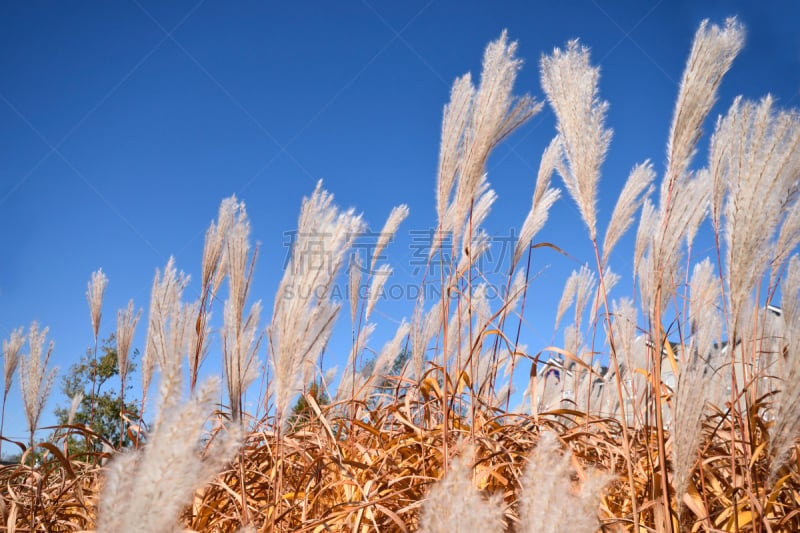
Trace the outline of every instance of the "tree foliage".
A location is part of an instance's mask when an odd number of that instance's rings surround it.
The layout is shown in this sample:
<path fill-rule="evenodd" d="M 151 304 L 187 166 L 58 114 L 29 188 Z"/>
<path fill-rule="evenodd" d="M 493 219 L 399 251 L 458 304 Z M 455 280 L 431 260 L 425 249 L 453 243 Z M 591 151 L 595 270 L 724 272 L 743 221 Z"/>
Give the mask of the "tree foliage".
<path fill-rule="evenodd" d="M 323 389 L 318 381 L 313 381 L 309 386 L 305 394 L 300 395 L 294 406 L 288 419 L 289 427 L 296 427 L 307 424 L 314 420 L 315 416 L 315 412 L 306 398 L 312 396 L 319 406 L 330 404 L 330 399 Z"/>
<path fill-rule="evenodd" d="M 140 415 L 139 407 L 132 401 L 125 401 L 124 410 L 121 410 L 121 400 L 119 396 L 119 379 L 113 379 L 119 375 L 119 370 L 115 339 L 113 333 L 101 343 L 96 363 L 92 350 L 88 350 L 78 363 L 71 365 L 68 373 L 62 377 L 61 391 L 68 400 L 79 394 L 84 394 L 71 423 L 87 426 L 95 433 L 115 446 L 120 446 L 120 413 L 124 411 L 126 420 L 124 425 L 127 429 L 129 421 L 138 422 Z M 67 442 L 73 451 L 90 449 L 97 451 L 102 448 L 102 442 L 96 442 L 89 445 L 70 437 Z M 55 411 L 58 425 L 66 425 L 69 420 L 69 405 L 65 408 L 57 407 Z M 125 448 L 133 443 L 130 432 L 126 429 L 121 444 Z M 134 360 L 139 351 L 134 351 L 129 364 L 129 372 L 136 370 Z M 95 375 L 94 409 L 92 414 L 92 376 Z M 126 391 L 132 388 L 128 385 Z"/>

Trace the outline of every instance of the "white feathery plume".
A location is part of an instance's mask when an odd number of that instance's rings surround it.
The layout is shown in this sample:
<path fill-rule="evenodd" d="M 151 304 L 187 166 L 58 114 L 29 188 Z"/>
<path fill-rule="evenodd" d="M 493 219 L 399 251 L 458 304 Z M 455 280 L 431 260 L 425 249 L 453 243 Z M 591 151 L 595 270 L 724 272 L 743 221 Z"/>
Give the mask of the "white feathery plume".
<path fill-rule="evenodd" d="M 244 309 L 249 292 L 257 253 L 257 248 L 250 255 L 250 223 L 242 204 L 233 223 L 228 230 L 225 255 L 227 261 L 229 296 L 225 303 L 223 333 L 223 365 L 233 421 L 240 421 L 242 414 L 242 396 L 257 375 L 258 360 L 256 356 L 262 338 L 258 332 L 261 308 L 260 300 L 253 304 L 247 317 L 244 316 Z"/>
<path fill-rule="evenodd" d="M 610 143 L 612 132 L 604 127 L 608 103 L 600 99 L 598 93 L 599 68 L 590 65 L 588 48 L 581 46 L 576 39 L 568 43 L 566 51 L 556 48 L 551 56 L 543 56 L 541 62 L 541 82 L 547 98 L 557 117 L 557 130 L 561 141 L 563 162 L 559 169 L 568 191 L 577 204 L 592 240 L 596 240 L 596 214 L 597 188 L 600 176 L 600 169 Z"/>
<path fill-rule="evenodd" d="M 583 335 L 576 325 L 572 324 L 564 328 L 563 334 L 564 338 L 564 347 L 566 351 L 572 354 L 576 357 L 580 357 L 584 342 Z M 572 362 L 567 363 L 572 365 Z"/>
<path fill-rule="evenodd" d="M 242 204 L 233 224 L 228 231 L 225 253 L 228 273 L 229 295 L 232 305 L 232 310 L 237 323 L 242 324 L 244 309 L 251 283 L 254 265 L 257 254 L 257 249 L 250 255 L 250 223 Z"/>
<path fill-rule="evenodd" d="M 460 273 L 466 271 L 468 267 L 474 265 L 478 260 L 490 247 L 489 236 L 481 227 L 497 197 L 495 192 L 489 186 L 484 174 L 481 178 L 474 195 L 479 199 L 475 201 L 469 216 L 466 221 L 463 233 L 464 237 L 460 248 L 461 254 L 457 269 Z M 470 242 L 465 241 L 470 237 Z"/>
<path fill-rule="evenodd" d="M 224 258 L 228 232 L 235 222 L 238 212 L 244 212 L 244 204 L 238 202 L 236 196 L 235 195 L 222 200 L 219 209 L 217 222 L 212 221 L 205 235 L 201 275 L 201 283 L 203 288 L 209 287 L 211 295 L 215 294 L 224 277 L 225 271 L 223 267 L 225 263 Z"/>
<path fill-rule="evenodd" d="M 487 355 L 482 353 L 484 341 L 484 332 L 490 328 L 491 310 L 489 302 L 489 285 L 485 281 L 473 288 L 472 296 L 468 301 L 470 308 L 470 315 L 473 321 L 471 333 L 471 337 L 464 339 L 468 343 L 467 348 L 465 353 L 472 353 L 472 361 L 470 367 L 470 376 L 474 383 L 476 383 L 473 373 L 481 362 L 482 356 Z"/>
<path fill-rule="evenodd" d="M 403 319 L 395 333 L 395 336 L 385 344 L 377 357 L 373 372 L 374 377 L 385 375 L 391 368 L 395 361 L 401 354 L 401 347 L 409 332 L 410 328 L 409 324 Z"/>
<path fill-rule="evenodd" d="M 424 300 L 420 298 L 415 308 L 411 323 L 410 340 L 412 355 L 412 362 L 414 370 L 414 379 L 421 380 L 424 369 L 425 357 L 425 352 L 429 343 L 441 326 L 441 304 L 438 303 L 429 310 L 427 314 L 423 313 L 424 304 Z"/>
<path fill-rule="evenodd" d="M 383 288 L 393 271 L 391 267 L 387 264 L 380 267 L 372 272 L 372 280 L 369 287 L 366 310 L 365 313 L 364 320 L 368 321 L 372 311 L 378 300 L 383 295 Z"/>
<path fill-rule="evenodd" d="M 655 298 L 654 294 L 655 288 L 652 277 L 654 271 L 653 264 L 653 255 L 652 251 L 648 251 L 640 259 L 636 268 L 636 274 L 638 282 L 640 296 L 641 306 L 646 316 L 655 316 Z"/>
<path fill-rule="evenodd" d="M 336 376 L 338 369 L 337 365 L 328 369 L 322 376 L 322 382 L 326 390 L 330 384 Z"/>
<path fill-rule="evenodd" d="M 696 173 L 695 177 L 686 184 L 685 194 L 681 197 L 686 199 L 675 206 L 679 210 L 683 209 L 686 227 L 685 234 L 687 247 L 691 247 L 700 225 L 706 217 L 708 213 L 712 191 L 712 182 L 710 172 L 706 169 L 702 169 Z"/>
<path fill-rule="evenodd" d="M 557 330 L 563 316 L 567 309 L 572 305 L 575 300 L 578 278 L 578 272 L 573 270 L 566 282 L 557 308 L 554 330 Z"/>
<path fill-rule="evenodd" d="M 174 258 L 170 257 L 164 269 L 163 276 L 157 268 L 152 287 L 145 350 L 142 360 L 142 388 L 146 396 L 156 364 L 164 371 L 171 361 L 180 363 L 180 359 L 183 355 L 183 350 L 174 353 L 173 348 L 186 329 L 186 325 L 181 310 L 181 296 L 189 278 L 183 272 L 177 273 L 174 263 Z M 190 323 L 191 318 L 186 317 Z"/>
<path fill-rule="evenodd" d="M 689 308 L 692 328 L 693 344 L 694 349 L 705 361 L 711 354 L 714 340 L 721 341 L 722 333 L 722 324 L 720 306 L 720 300 L 721 292 L 719 278 L 714 274 L 715 269 L 709 258 L 695 265 L 690 281 L 690 304 Z"/>
<path fill-rule="evenodd" d="M 477 391 L 483 391 L 488 387 L 490 378 L 494 375 L 493 370 L 493 365 L 499 367 L 503 366 L 503 375 L 510 371 L 510 367 L 511 357 L 507 348 L 497 350 L 497 354 L 495 362 L 487 353 L 482 353 L 478 358 L 478 362 L 475 374 L 472 379 Z M 518 350 L 525 351 L 521 346 Z"/>
<path fill-rule="evenodd" d="M 169 318 L 169 326 L 166 338 L 166 351 L 162 353 L 161 366 L 162 364 L 162 372 L 165 366 L 173 366 L 181 364 L 181 357 L 185 355 L 188 356 L 190 346 L 194 337 L 196 318 L 198 311 L 198 301 L 190 304 L 177 303 Z"/>
<path fill-rule="evenodd" d="M 475 91 L 470 74 L 468 73 L 455 81 L 451 90 L 450 101 L 444 108 L 441 136 L 441 142 L 437 180 L 437 214 L 440 228 L 445 231 L 450 228 L 446 225 L 450 222 L 445 215 L 453 188 L 460 170 L 464 147 L 463 140 L 466 128 L 470 119 L 472 103 Z M 432 246 L 433 251 L 437 246 Z"/>
<path fill-rule="evenodd" d="M 355 372 L 355 383 L 353 383 L 354 369 L 358 362 L 358 356 L 367 344 L 376 327 L 376 323 L 370 323 L 361 329 L 355 343 L 351 348 L 347 363 L 337 388 L 336 397 L 337 400 L 347 400 L 355 397 L 357 392 L 361 387 L 365 378 L 363 374 L 356 369 Z"/>
<path fill-rule="evenodd" d="M 780 390 L 776 397 L 774 406 L 775 422 L 770 431 L 770 451 L 773 458 L 771 466 L 770 477 L 773 482 L 777 479 L 779 470 L 790 458 L 796 442 L 796 437 L 800 431 L 800 413 L 797 407 L 800 403 L 800 360 L 797 356 L 800 350 L 800 258 L 795 254 L 790 260 L 781 287 L 783 316 L 785 321 L 785 332 L 782 352 L 791 354 L 779 364 Z"/>
<path fill-rule="evenodd" d="M 614 340 L 614 345 L 617 351 L 617 355 L 622 355 L 622 361 L 620 365 L 632 371 L 635 367 L 633 355 L 634 343 L 636 335 L 636 311 L 630 298 L 625 297 L 617 301 L 612 301 L 612 314 L 614 318 L 612 325 L 612 332 Z"/>
<path fill-rule="evenodd" d="M 457 268 L 457 272 L 464 273 L 473 265 L 475 265 L 478 261 L 491 247 L 490 236 L 482 227 L 473 231 L 472 237 L 469 244 L 464 244 Z"/>
<path fill-rule="evenodd" d="M 489 322 L 491 315 L 491 310 L 489 302 L 489 286 L 487 282 L 483 282 L 474 287 L 472 297 L 470 303 L 474 319 L 473 332 L 480 332 L 490 326 Z"/>
<path fill-rule="evenodd" d="M 654 255 L 662 272 L 678 272 L 682 259 L 681 246 L 684 239 L 688 248 L 691 246 L 699 226 L 707 215 L 712 186 L 710 173 L 706 169 L 696 172 L 693 178 L 688 175 L 680 182 L 680 187 L 672 191 L 673 199 L 668 203 L 663 199 L 659 216 L 661 220 L 660 229 L 654 236 Z M 661 280 L 665 286 L 669 286 L 671 281 L 662 275 Z M 654 273 L 654 281 L 659 281 L 659 274 Z"/>
<path fill-rule="evenodd" d="M 101 315 L 101 311 L 104 294 L 108 281 L 108 279 L 102 271 L 102 269 L 98 269 L 97 271 L 92 273 L 90 282 L 87 285 L 86 297 L 90 308 L 91 320 L 95 338 L 98 338 Z"/>
<path fill-rule="evenodd" d="M 648 231 L 653 232 L 650 255 L 646 265 L 640 263 L 637 268 L 640 278 L 640 289 L 651 313 L 663 313 L 675 292 L 681 264 L 681 247 L 684 237 L 690 242 L 700 222 L 705 216 L 708 202 L 713 190 L 713 179 L 707 172 L 699 172 L 693 180 L 689 167 L 694 156 L 702 125 L 715 100 L 721 80 L 743 44 L 743 29 L 734 19 L 728 19 L 725 29 L 703 22 L 696 33 L 692 50 L 685 69 L 674 112 L 667 151 L 668 159 L 666 172 L 661 184 L 657 219 Z M 655 292 L 659 294 L 660 309 L 656 309 Z"/>
<path fill-rule="evenodd" d="M 576 328 L 580 329 L 582 324 L 582 320 L 586 306 L 593 292 L 596 282 L 596 278 L 594 273 L 587 265 L 583 265 L 580 269 L 577 274 L 575 294 L 575 324 Z"/>
<path fill-rule="evenodd" d="M 25 341 L 24 331 L 23 326 L 11 331 L 10 339 L 3 339 L 2 343 L 2 347 L 4 378 L 4 384 L 2 410 L 0 417 L 0 437 L 2 437 L 4 424 L 6 402 L 12 384 L 13 378 L 19 363 L 19 353 Z M 2 440 L 0 440 L 0 455 L 2 451 Z"/>
<path fill-rule="evenodd" d="M 481 178 L 476 191 L 476 199 L 473 204 L 471 214 L 469 218 L 465 223 L 464 231 L 465 235 L 471 230 L 473 233 L 482 226 L 487 217 L 493 205 L 497 198 L 495 191 L 489 187 L 489 183 L 486 179 L 485 173 Z"/>
<path fill-rule="evenodd" d="M 561 190 L 556 188 L 550 188 L 551 178 L 561 151 L 558 138 L 554 138 L 543 153 L 540 163 L 531 208 L 520 230 L 520 234 L 512 256 L 511 271 L 515 269 L 524 252 L 530 244 L 534 236 L 542 229 L 548 218 L 550 207 L 560 198 Z"/>
<path fill-rule="evenodd" d="M 714 230 L 720 236 L 722 232 L 721 222 L 724 206 L 724 202 L 728 189 L 728 177 L 725 162 L 731 157 L 729 152 L 733 147 L 731 141 L 733 134 L 731 130 L 733 123 L 722 115 L 719 115 L 711 138 L 709 150 L 709 162 L 708 167 L 711 177 L 710 217 Z"/>
<path fill-rule="evenodd" d="M 393 238 L 399 226 L 409 214 L 409 209 L 407 205 L 402 204 L 393 208 L 379 235 L 377 242 L 374 248 L 370 270 L 374 271 L 376 263 L 381 254 L 387 245 Z"/>
<path fill-rule="evenodd" d="M 712 24 L 709 29 L 707 19 L 702 22 L 695 35 L 691 52 L 684 71 L 674 112 L 667 150 L 668 161 L 666 174 L 661 186 L 660 193 L 662 204 L 673 194 L 677 183 L 683 180 L 695 154 L 697 142 L 702 134 L 702 124 L 716 100 L 718 90 L 721 80 L 730 67 L 734 59 L 743 46 L 744 38 L 744 28 L 733 18 L 728 18 L 724 29 Z"/>
<path fill-rule="evenodd" d="M 231 410 L 232 419 L 236 421 L 241 420 L 243 412 L 242 396 L 249 386 L 258 376 L 259 361 L 257 355 L 262 337 L 259 333 L 259 324 L 261 309 L 261 301 L 254 302 L 244 322 L 239 321 L 233 301 L 227 300 L 224 311 L 224 322 L 222 334 L 224 372 Z"/>
<path fill-rule="evenodd" d="M 711 374 L 707 359 L 711 355 L 713 340 L 721 338 L 722 324 L 718 307 L 720 296 L 720 284 L 710 260 L 706 259 L 694 267 L 690 282 L 690 313 L 692 329 L 692 339 L 688 352 L 687 360 L 680 365 L 674 395 L 672 443 L 672 457 L 674 472 L 674 486 L 678 501 L 681 502 L 688 486 L 697 456 L 697 450 L 702 438 L 702 420 L 704 408 L 710 386 L 709 382 Z"/>
<path fill-rule="evenodd" d="M 162 406 L 157 422 L 142 449 L 129 451 L 114 458 L 109 465 L 99 502 L 97 528 L 98 533 L 125 531 L 171 532 L 176 530 L 181 509 L 191 501 L 192 494 L 232 459 L 241 442 L 241 436 L 234 426 L 224 433 L 217 433 L 205 454 L 199 454 L 204 438 L 204 427 L 214 408 L 219 395 L 219 380 L 214 377 L 201 386 L 190 400 L 182 405 L 175 400 L 168 406 Z"/>
<path fill-rule="evenodd" d="M 17 369 L 19 362 L 19 353 L 25 341 L 24 329 L 20 327 L 11 332 L 9 339 L 4 339 L 2 343 L 2 350 L 4 361 L 4 399 L 11 387 L 13 376 Z"/>
<path fill-rule="evenodd" d="M 117 331 L 116 336 L 117 352 L 120 380 L 124 383 L 128 372 L 129 364 L 129 354 L 134 333 L 142 312 L 141 309 L 134 315 L 134 305 L 133 300 L 130 300 L 125 310 L 118 310 L 117 315 Z"/>
<path fill-rule="evenodd" d="M 559 533 L 566 530 L 577 533 L 592 533 L 598 530 L 599 524 L 597 513 L 603 489 L 610 480 L 609 476 L 598 472 L 589 472 L 579 491 L 574 489 L 571 482 L 575 471 L 571 464 L 571 453 L 561 453 L 558 439 L 552 432 L 548 431 L 542 433 L 537 447 L 529 460 L 522 478 L 522 495 L 520 499 L 520 526 L 518 530 L 522 533 Z"/>
<path fill-rule="evenodd" d="M 607 265 L 608 259 L 612 250 L 634 221 L 634 214 L 641 204 L 649 197 L 653 190 L 652 183 L 655 177 L 655 173 L 649 160 L 634 167 L 630 174 L 626 183 L 622 190 L 612 213 L 602 246 L 602 264 Z"/>
<path fill-rule="evenodd" d="M 634 270 L 638 273 L 640 269 L 641 263 L 644 256 L 651 244 L 652 236 L 652 231 L 655 223 L 655 206 L 647 197 L 643 203 L 636 235 L 634 249 L 634 263 L 633 261 Z"/>
<path fill-rule="evenodd" d="M 672 411 L 673 424 L 672 429 L 672 457 L 674 473 L 673 485 L 675 490 L 676 498 L 680 504 L 686 491 L 697 456 L 697 451 L 702 435 L 702 422 L 705 403 L 705 392 L 709 389 L 706 385 L 707 377 L 706 372 L 707 366 L 705 362 L 696 351 L 691 349 L 687 359 L 679 368 L 679 373 L 674 392 L 674 407 Z M 700 331 L 705 328 L 705 324 L 700 324 Z"/>
<path fill-rule="evenodd" d="M 450 315 L 447 325 L 447 336 L 446 341 L 447 353 L 442 352 L 437 355 L 436 362 L 443 365 L 445 358 L 441 356 L 446 355 L 446 360 L 453 363 L 455 354 L 462 348 L 469 348 L 469 340 L 466 331 L 468 327 L 468 313 L 469 311 L 466 299 L 459 298 L 457 302 L 454 311 Z"/>
<path fill-rule="evenodd" d="M 84 396 L 82 392 L 78 391 L 71 399 L 70 407 L 68 412 L 67 425 L 71 425 L 74 423 L 74 419 L 78 409 L 83 400 Z"/>
<path fill-rule="evenodd" d="M 583 369 L 579 369 L 579 380 L 575 398 L 576 408 L 580 412 L 589 414 L 592 406 L 591 400 L 592 400 L 591 396 L 596 396 L 592 393 L 596 389 L 596 385 L 594 383 L 595 378 L 589 370 Z"/>
<path fill-rule="evenodd" d="M 419 522 L 419 533 L 450 533 L 456 531 L 466 533 L 500 533 L 504 530 L 502 496 L 498 494 L 486 499 L 472 482 L 475 453 L 472 448 L 468 448 L 452 461 L 451 467 L 443 478 L 433 485 L 428 495 L 423 501 Z"/>
<path fill-rule="evenodd" d="M 210 342 L 212 329 L 210 321 L 212 315 L 211 311 L 207 309 L 203 314 L 205 319 L 201 322 L 201 328 L 198 333 L 196 318 L 200 312 L 201 300 L 196 300 L 195 302 L 183 304 L 183 308 L 185 315 L 184 330 L 186 351 L 187 359 L 191 367 L 195 362 L 194 358 L 197 354 L 197 362 L 198 368 L 205 360 L 208 354 L 210 347 Z"/>
<path fill-rule="evenodd" d="M 271 325 L 268 330 L 271 360 L 274 371 L 274 395 L 277 419 L 281 426 L 285 426 L 291 407 L 291 397 L 302 389 L 302 369 L 315 366 L 320 353 L 327 342 L 340 307 L 331 298 L 333 283 L 355 238 L 365 228 L 361 219 L 352 209 L 342 213 L 332 204 L 333 196 L 323 190 L 320 181 L 310 198 L 304 200 L 299 218 L 297 237 L 293 245 L 291 260 L 278 287 Z M 323 257 L 320 264 L 320 249 Z"/>
<path fill-rule="evenodd" d="M 711 170 L 712 174 L 728 175 L 729 191 L 724 210 L 726 247 L 725 256 L 733 331 L 739 331 L 736 327 L 748 299 L 767 269 L 772 252 L 773 238 L 788 206 L 793 205 L 797 197 L 800 174 L 800 114 L 796 111 L 774 111 L 772 98 L 768 96 L 757 103 L 737 99 L 723 121 L 721 130 L 727 138 L 719 141 L 730 145 L 730 150 L 717 162 L 721 168 Z"/>
<path fill-rule="evenodd" d="M 460 163 L 454 201 L 454 214 L 453 241 L 457 242 L 468 215 L 480 193 L 478 191 L 485 172 L 485 165 L 491 151 L 507 136 L 539 111 L 542 107 L 531 97 L 526 95 L 517 99 L 512 96 L 513 86 L 522 63 L 516 56 L 517 42 L 507 43 L 507 34 L 504 30 L 499 39 L 490 43 L 485 50 L 480 85 L 474 94 L 469 119 L 463 138 L 463 158 Z"/>
<path fill-rule="evenodd" d="M 42 412 L 57 372 L 56 369 L 47 370 L 47 366 L 54 347 L 54 342 L 50 341 L 49 345 L 44 349 L 45 341 L 49 328 L 45 327 L 41 332 L 38 325 L 34 320 L 29 329 L 28 342 L 30 350 L 28 356 L 21 355 L 19 362 L 20 384 L 24 409 L 32 442 Z"/>
<path fill-rule="evenodd" d="M 349 299 L 351 315 L 351 322 L 355 328 L 356 323 L 357 309 L 360 295 L 361 275 L 363 266 L 360 257 L 357 253 L 353 253 L 350 258 L 350 263 L 348 268 L 349 294 Z"/>
<path fill-rule="evenodd" d="M 774 246 L 774 252 L 771 264 L 770 286 L 773 286 L 780 271 L 790 254 L 800 243 L 800 196 L 788 208 L 788 212 L 784 219 Z"/>
<path fill-rule="evenodd" d="M 591 304 L 589 316 L 593 321 L 596 317 L 599 309 L 603 304 L 604 299 L 602 290 L 605 290 L 606 297 L 610 294 L 621 278 L 618 274 L 614 273 L 609 266 L 606 266 L 603 274 L 603 285 L 598 284 L 595 288 L 594 295 L 591 300 Z"/>
<path fill-rule="evenodd" d="M 520 269 L 515 275 L 510 286 L 504 302 L 505 313 L 509 313 L 514 312 L 525 291 L 526 286 L 525 273 Z"/>
<path fill-rule="evenodd" d="M 406 321 L 402 320 L 400 325 L 396 331 L 394 337 L 387 342 L 376 357 L 368 383 L 368 387 L 364 387 L 357 391 L 357 395 L 363 399 L 368 397 L 381 383 L 391 369 L 395 361 L 401 355 L 402 345 L 408 335 L 410 327 Z"/>
<path fill-rule="evenodd" d="M 228 239 L 231 229 L 240 225 L 241 220 L 246 220 L 245 206 L 243 202 L 239 203 L 234 195 L 229 198 L 223 199 L 219 208 L 218 218 L 215 224 L 213 220 L 206 232 L 202 259 L 201 282 L 201 294 L 195 307 L 197 313 L 196 317 L 195 326 L 187 337 L 187 355 L 189 364 L 190 388 L 192 392 L 196 386 L 199 369 L 206 357 L 209 345 L 209 337 L 211 333 L 210 320 L 211 315 L 210 308 L 227 272 L 229 259 L 228 254 Z"/>

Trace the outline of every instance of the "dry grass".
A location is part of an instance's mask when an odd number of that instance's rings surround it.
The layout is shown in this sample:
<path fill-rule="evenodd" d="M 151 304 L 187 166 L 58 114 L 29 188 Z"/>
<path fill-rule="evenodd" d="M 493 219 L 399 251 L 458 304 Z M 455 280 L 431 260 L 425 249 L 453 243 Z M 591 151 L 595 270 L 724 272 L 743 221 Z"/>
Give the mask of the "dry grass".
<path fill-rule="evenodd" d="M 544 90 L 558 118 L 558 135 L 544 151 L 529 211 L 511 260 L 502 301 L 493 308 L 477 261 L 489 243 L 482 225 L 496 198 L 485 177 L 485 163 L 493 147 L 541 108 L 529 97 L 515 99 L 511 92 L 520 63 L 505 35 L 488 47 L 477 89 L 468 75 L 457 80 L 444 115 L 437 193 L 438 225 L 450 239 L 437 238 L 428 259 L 441 278 L 431 281 L 453 297 L 426 304 L 421 298 L 381 352 L 368 346 L 379 289 L 391 273 L 390 266 L 352 259 L 349 286 L 370 288 L 366 296 L 349 300 L 353 345 L 332 403 L 318 401 L 331 380 L 316 365 L 341 309 L 330 293 L 364 222 L 352 211 L 341 211 L 321 185 L 303 203 L 292 260 L 281 282 L 268 331 L 270 372 L 254 375 L 261 331 L 258 301 L 245 313 L 254 262 L 244 204 L 226 199 L 206 236 L 200 302 L 181 302 L 188 279 L 171 262 L 154 280 L 143 369 L 145 396 L 155 371 L 160 371 L 160 396 L 153 430 L 136 436 L 137 449 L 76 454 L 65 445 L 68 436 L 96 443 L 103 439 L 81 426 L 60 426 L 53 441 L 21 448 L 23 463 L 0 468 L 0 529 L 20 531 L 149 530 L 324 532 L 411 531 L 687 531 L 800 532 L 800 410 L 800 258 L 790 256 L 800 240 L 800 119 L 795 111 L 776 111 L 770 98 L 756 104 L 737 100 L 713 133 L 708 168 L 693 169 L 694 153 L 721 79 L 742 45 L 742 28 L 732 19 L 722 28 L 702 23 L 683 79 L 668 142 L 669 161 L 655 199 L 650 198 L 657 172 L 649 162 L 634 166 L 600 247 L 596 201 L 602 163 L 611 141 L 604 120 L 608 104 L 600 99 L 599 70 L 591 65 L 590 51 L 575 41 L 542 60 Z M 569 315 L 563 344 L 532 353 L 518 342 L 525 305 L 536 287 L 528 284 L 532 241 L 561 193 L 550 181 L 557 169 L 583 218 L 596 257 L 568 278 L 555 322 Z M 223 336 L 229 406 L 213 405 L 214 384 L 196 387 L 197 373 L 209 346 L 211 307 L 224 279 L 229 281 Z M 608 299 L 618 278 L 609 267 L 611 250 L 632 224 L 642 205 L 634 253 L 636 298 Z M 716 258 L 692 258 L 692 241 L 709 215 L 717 244 Z M 522 408 L 509 409 L 514 368 L 531 376 Z M 382 252 L 408 212 L 404 205 L 391 212 L 377 246 Z M 249 382 L 260 377 L 259 416 L 246 412 L 241 397 Z M 386 375 L 404 344 L 411 357 L 399 376 Z M 328 264 L 313 270 L 307 261 L 322 245 Z M 3 346 L 6 359 L 20 351 L 21 331 Z M 357 370 L 368 349 L 378 354 L 371 372 Z M 188 358 L 189 398 L 183 402 L 183 357 Z M 754 212 L 752 199 L 768 199 L 769 212 Z M 295 420 L 289 415 L 299 396 L 306 408 Z M 782 313 L 769 310 L 779 285 Z M 91 315 L 97 337 L 101 297 Z M 36 348 L 44 342 L 31 330 Z"/>

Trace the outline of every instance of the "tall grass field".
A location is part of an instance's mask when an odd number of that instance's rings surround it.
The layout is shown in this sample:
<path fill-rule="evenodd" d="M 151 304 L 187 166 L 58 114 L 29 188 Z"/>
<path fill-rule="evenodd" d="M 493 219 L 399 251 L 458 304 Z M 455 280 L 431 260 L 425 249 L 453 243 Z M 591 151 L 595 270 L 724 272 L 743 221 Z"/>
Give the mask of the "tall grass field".
<path fill-rule="evenodd" d="M 514 92 L 520 63 L 514 41 L 504 33 L 486 47 L 479 80 L 467 74 L 455 80 L 442 117 L 440 153 L 435 185 L 436 226 L 417 300 L 383 347 L 372 344 L 381 294 L 393 268 L 379 259 L 403 224 L 409 209 L 401 204 L 389 213 L 365 265 L 352 251 L 367 225 L 355 209 L 342 209 L 321 181 L 302 201 L 291 253 L 273 301 L 266 310 L 249 290 L 258 256 L 244 202 L 234 197 L 224 199 L 206 234 L 196 302 L 183 297 L 189 280 L 172 258 L 157 270 L 147 308 L 102 309 L 107 278 L 101 270 L 88 277 L 87 296 L 97 359 L 101 324 L 112 327 L 121 397 L 132 380 L 141 380 L 142 397 L 129 398 L 140 410 L 120 413 L 118 443 L 74 420 L 49 430 L 49 440 L 34 439 L 54 378 L 47 327 L 35 323 L 18 329 L 3 341 L 4 399 L 20 390 L 29 432 L 26 443 L 4 438 L 1 449 L 21 452 L 18 462 L 0 467 L 0 528 L 10 532 L 47 531 L 481 532 L 800 532 L 800 257 L 794 253 L 800 243 L 800 112 L 779 107 L 770 96 L 722 102 L 726 111 L 703 134 L 722 79 L 744 44 L 744 29 L 735 18 L 718 25 L 705 21 L 698 27 L 676 96 L 662 176 L 649 161 L 635 161 L 611 215 L 596 211 L 603 162 L 613 143 L 591 50 L 575 40 L 542 56 L 539 66 L 544 102 Z M 483 223 L 497 201 L 485 171 L 491 152 L 525 122 L 546 111 L 557 117 L 552 141 L 542 148 L 528 213 L 519 213 L 520 226 L 494 296 L 480 261 L 492 245 Z M 564 343 L 527 348 L 519 340 L 526 307 L 538 305 L 532 261 L 544 248 L 566 253 L 560 244 L 537 241 L 551 209 L 565 208 L 570 201 L 594 253 L 587 264 L 564 276 L 563 296 L 553 314 Z M 349 354 L 348 365 L 332 373 L 321 363 L 338 320 L 352 322 L 352 345 L 334 348 Z M 608 258 L 625 233 L 635 233 L 631 280 L 620 280 Z M 692 244 L 703 231 L 716 244 L 710 257 L 694 254 Z M 147 333 L 136 372 L 130 361 L 136 328 Z M 222 375 L 210 378 L 202 371 L 205 358 L 220 358 Z M 221 352 L 209 349 L 212 339 L 221 340 Z M 91 395 L 90 417 L 101 408 Z M 76 396 L 71 416 L 84 400 Z"/>

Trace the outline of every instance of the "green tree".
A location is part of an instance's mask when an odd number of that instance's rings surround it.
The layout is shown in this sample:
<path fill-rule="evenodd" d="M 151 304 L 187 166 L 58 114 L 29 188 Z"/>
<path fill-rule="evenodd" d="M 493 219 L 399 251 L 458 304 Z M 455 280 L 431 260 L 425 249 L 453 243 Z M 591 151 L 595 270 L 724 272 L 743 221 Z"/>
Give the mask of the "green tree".
<path fill-rule="evenodd" d="M 307 424 L 313 420 L 315 416 L 315 412 L 307 400 L 307 396 L 313 397 L 317 404 L 321 407 L 330 403 L 329 397 L 321 387 L 319 381 L 313 381 L 309 386 L 305 394 L 300 395 L 292 410 L 291 414 L 288 419 L 289 427 L 296 428 Z"/>
<path fill-rule="evenodd" d="M 117 391 L 119 383 L 110 382 L 111 378 L 118 376 L 119 372 L 115 338 L 113 334 L 102 342 L 96 364 L 91 349 L 78 363 L 71 365 L 68 374 L 63 376 L 61 390 L 68 400 L 80 393 L 83 397 L 73 418 L 73 424 L 89 426 L 93 432 L 99 435 L 113 445 L 124 447 L 132 445 L 132 440 L 128 431 L 120 438 L 120 422 L 121 402 Z M 67 440 L 69 448 L 74 452 L 87 451 L 100 451 L 103 443 L 99 441 L 88 444 L 71 436 Z M 133 402 L 125 401 L 124 411 L 128 419 L 137 422 L 140 416 L 139 407 Z M 69 421 L 69 406 L 65 408 L 57 407 L 55 413 L 59 425 L 66 425 Z M 134 358 L 138 355 L 138 351 L 134 351 L 129 364 L 129 373 L 135 370 Z M 92 417 L 92 395 L 93 381 L 95 390 L 94 405 L 94 412 Z M 126 386 L 127 391 L 132 386 Z"/>

